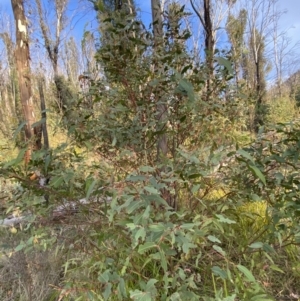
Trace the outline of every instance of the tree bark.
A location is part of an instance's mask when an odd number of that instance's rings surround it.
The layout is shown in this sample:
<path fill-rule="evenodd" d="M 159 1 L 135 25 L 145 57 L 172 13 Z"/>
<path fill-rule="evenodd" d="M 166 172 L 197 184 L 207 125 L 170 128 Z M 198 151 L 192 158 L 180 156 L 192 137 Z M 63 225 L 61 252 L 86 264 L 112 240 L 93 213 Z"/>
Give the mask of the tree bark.
<path fill-rule="evenodd" d="M 207 88 L 206 86 L 207 94 L 206 98 L 208 101 L 211 93 L 211 83 L 213 76 L 214 69 L 213 62 L 215 45 L 214 32 L 211 13 L 211 0 L 204 0 L 203 3 L 203 15 L 198 11 L 194 4 L 193 0 L 190 0 L 191 5 L 194 11 L 198 17 L 204 29 L 205 37 L 205 46 L 206 58 L 206 62 L 208 73 L 208 78 L 206 84 Z"/>
<path fill-rule="evenodd" d="M 157 163 L 163 163 L 163 160 L 166 159 L 168 151 L 168 143 L 167 134 L 165 133 L 166 127 L 168 120 L 168 109 L 165 98 L 164 100 L 161 90 L 163 90 L 158 86 L 153 92 L 156 103 L 157 133 L 158 131 L 157 148 Z M 162 12 L 160 4 L 160 0 L 151 0 L 152 18 L 153 25 L 154 45 L 154 72 L 157 77 L 159 77 L 159 67 L 158 63 L 157 54 L 161 51 L 163 51 L 163 31 Z M 161 194 L 163 198 L 170 206 L 176 210 L 177 208 L 176 196 L 170 193 L 171 185 L 168 187 L 161 189 Z M 159 173 L 166 172 L 164 166 L 159 169 Z"/>
<path fill-rule="evenodd" d="M 31 82 L 30 63 L 30 59 L 27 23 L 24 10 L 24 0 L 11 0 L 12 7 L 15 21 L 16 29 L 16 40 L 15 59 L 17 72 L 18 76 L 18 80 L 22 109 L 25 121 L 25 138 L 26 142 L 29 142 L 29 146 L 24 158 L 26 165 L 29 161 L 33 150 L 38 148 L 37 141 L 35 141 L 36 136 L 37 132 L 37 128 L 32 128 L 33 123 L 34 125 L 35 119 L 34 108 L 32 96 Z"/>
<path fill-rule="evenodd" d="M 154 52 L 158 52 L 162 46 L 163 38 L 163 27 L 161 13 L 160 0 L 151 0 L 152 14 L 153 27 L 154 41 Z M 157 113 L 158 127 L 158 132 L 163 132 L 165 123 L 167 122 L 167 107 L 161 98 L 160 92 L 156 89 L 155 93 L 155 97 L 157 104 Z M 167 155 L 168 150 L 168 146 L 167 137 L 165 133 L 161 133 L 163 134 L 159 134 L 157 145 L 157 159 L 159 160 Z M 154 70 L 155 74 L 158 74 L 158 65 L 155 58 L 154 66 Z"/>
<path fill-rule="evenodd" d="M 43 86 L 43 80 L 41 77 L 38 82 L 38 88 L 39 92 L 41 109 L 41 113 L 43 121 L 42 126 L 41 124 L 44 143 L 44 149 L 49 149 L 50 145 L 49 144 L 49 138 L 47 128 L 47 117 L 45 100 Z"/>

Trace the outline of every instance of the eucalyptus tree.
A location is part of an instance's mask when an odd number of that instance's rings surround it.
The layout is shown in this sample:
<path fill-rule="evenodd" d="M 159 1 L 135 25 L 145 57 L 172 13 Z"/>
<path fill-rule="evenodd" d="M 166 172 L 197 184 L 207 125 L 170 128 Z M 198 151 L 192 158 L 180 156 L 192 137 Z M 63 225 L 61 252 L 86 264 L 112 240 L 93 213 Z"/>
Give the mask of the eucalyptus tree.
<path fill-rule="evenodd" d="M 38 128 L 33 126 L 36 120 L 34 110 L 33 98 L 31 84 L 30 60 L 29 43 L 29 37 L 26 16 L 25 18 L 24 1 L 22 0 L 11 0 L 12 7 L 15 21 L 16 33 L 16 38 L 15 61 L 18 76 L 18 80 L 20 96 L 25 122 L 24 128 L 25 130 L 25 138 L 29 145 L 24 157 L 26 165 L 29 161 L 33 150 L 41 148 L 40 134 Z"/>
<path fill-rule="evenodd" d="M 60 49 L 62 45 L 63 33 L 68 23 L 67 11 L 69 2 L 69 0 L 56 0 L 51 3 L 50 9 L 50 13 L 47 13 L 48 8 L 45 7 L 45 3 L 41 0 L 35 0 L 39 29 L 42 35 L 42 38 L 44 42 L 44 46 L 51 64 L 53 71 L 54 77 L 54 81 L 56 86 L 58 102 L 58 107 L 61 112 L 65 112 L 71 101 L 71 92 L 67 85 L 63 75 L 59 70 L 59 60 L 61 52 Z"/>
<path fill-rule="evenodd" d="M 64 68 L 66 71 L 68 79 L 72 84 L 73 88 L 74 87 L 78 86 L 78 75 L 82 73 L 80 69 L 81 68 L 80 61 L 80 55 L 78 47 L 74 38 L 70 37 L 66 42 L 64 45 L 63 50 L 62 60 L 64 64 Z"/>
<path fill-rule="evenodd" d="M 66 26 L 67 15 L 66 14 L 69 0 L 57 0 L 53 1 L 54 11 L 55 16 L 53 20 L 46 20 L 47 13 L 46 15 L 46 9 L 43 5 L 42 0 L 35 0 L 36 5 L 38 14 L 37 14 L 41 32 L 42 32 L 42 36 L 44 41 L 44 45 L 53 68 L 54 76 L 58 76 L 58 68 L 59 50 L 62 40 L 62 33 Z M 54 24 L 54 27 L 49 24 Z"/>
<path fill-rule="evenodd" d="M 299 56 L 299 50 L 300 40 L 294 43 L 288 34 L 288 31 L 284 30 L 280 30 L 279 21 L 280 17 L 284 12 L 278 11 L 276 7 L 273 7 L 274 15 L 275 16 L 271 32 L 271 56 L 272 64 L 275 70 L 275 80 L 277 91 L 277 96 L 282 97 L 283 95 L 283 85 L 284 77 L 291 75 L 295 72 L 295 68 L 299 68 L 299 64 L 298 60 Z"/>
<path fill-rule="evenodd" d="M 160 0 L 151 0 L 152 19 L 153 25 L 154 50 L 154 55 L 160 53 L 163 46 L 163 42 L 164 42 L 163 38 L 164 32 L 163 34 L 162 12 L 160 4 Z M 157 119 L 162 128 L 158 127 L 158 132 L 162 130 L 163 127 L 165 127 L 168 117 L 167 116 L 168 109 L 166 103 L 161 100 L 160 89 L 159 85 L 154 91 L 154 97 L 157 104 Z M 161 156 L 166 157 L 168 150 L 168 145 L 166 133 L 162 133 L 158 138 L 157 147 L 157 154 L 158 160 Z M 158 77 L 159 67 L 159 62 L 156 60 L 154 60 L 154 64 L 153 66 L 154 72 Z"/>
<path fill-rule="evenodd" d="M 270 40 L 271 32 L 274 21 L 278 18 L 278 13 L 273 9 L 277 2 L 277 0 L 248 0 L 242 2 L 247 12 L 247 33 L 246 37 L 247 45 L 251 59 L 247 62 L 253 65 L 255 75 L 253 79 L 254 83 L 255 97 L 255 105 L 254 130 L 257 132 L 259 128 L 264 122 L 264 115 L 265 109 L 264 98 L 266 91 L 266 75 L 269 70 L 266 59 L 266 50 Z"/>
<path fill-rule="evenodd" d="M 179 144 L 183 141 L 178 131 L 180 124 L 179 119 L 185 120 L 187 112 L 186 99 L 187 93 L 185 88 L 191 88 L 184 79 L 185 73 L 191 68 L 192 64 L 188 59 L 185 42 L 189 35 L 182 27 L 181 21 L 184 13 L 184 8 L 174 3 L 166 5 L 166 9 L 163 13 L 159 1 L 151 1 L 152 19 L 149 31 L 136 14 L 137 9 L 132 1 L 122 1 L 117 3 L 113 1 L 94 1 L 95 8 L 98 12 L 100 39 L 100 46 L 96 56 L 103 73 L 103 78 L 95 82 L 101 93 L 95 94 L 95 102 L 101 102 L 101 107 L 93 113 L 98 114 L 97 121 L 93 118 L 88 119 L 97 129 L 97 133 L 93 138 L 107 143 L 100 143 L 103 155 L 114 154 L 113 160 L 117 161 L 118 153 L 131 153 L 136 158 L 134 164 L 129 165 L 130 169 L 140 164 L 149 165 L 156 170 L 156 181 L 163 181 L 163 176 L 169 169 L 168 164 L 172 165 L 175 160 Z M 172 183 L 159 190 L 164 200 L 175 208 L 175 200 Z M 110 145 L 115 149 L 112 153 Z M 105 90 L 105 86 L 110 88 Z"/>
<path fill-rule="evenodd" d="M 209 96 L 212 92 L 211 81 L 213 77 L 214 69 L 214 58 L 218 37 L 218 31 L 224 21 L 227 17 L 229 11 L 232 7 L 235 4 L 236 0 L 190 0 L 190 3 L 203 28 L 204 34 L 204 46 L 206 62 L 208 77 L 206 85 L 207 91 L 207 101 L 209 98 Z"/>
<path fill-rule="evenodd" d="M 11 129 L 22 123 L 22 113 L 20 100 L 19 95 L 18 83 L 15 63 L 14 54 L 15 48 L 15 44 L 11 35 L 6 28 L 1 28 L 0 33 L 0 40 L 2 40 L 4 45 L 4 50 L 0 59 L 0 82 L 1 80 L 0 89 L 0 130 L 5 137 L 11 137 Z"/>
<path fill-rule="evenodd" d="M 246 28 L 247 17 L 247 13 L 245 9 L 241 9 L 235 17 L 234 14 L 230 13 L 227 18 L 226 29 L 231 43 L 232 59 L 233 66 L 234 66 L 237 87 L 239 84 L 241 73 L 241 69 L 242 57 L 245 51 L 244 36 Z"/>

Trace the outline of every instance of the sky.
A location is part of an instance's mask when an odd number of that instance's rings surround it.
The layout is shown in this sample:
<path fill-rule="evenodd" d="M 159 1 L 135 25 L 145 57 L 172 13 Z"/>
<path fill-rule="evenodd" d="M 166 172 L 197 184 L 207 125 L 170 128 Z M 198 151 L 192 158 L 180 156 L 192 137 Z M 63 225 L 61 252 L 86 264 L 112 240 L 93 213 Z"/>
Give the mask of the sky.
<path fill-rule="evenodd" d="M 283 10 L 287 9 L 286 10 L 286 13 L 282 15 L 280 22 L 281 28 L 284 29 L 288 30 L 288 33 L 294 42 L 297 42 L 300 38 L 300 1 L 298 0 L 279 0 L 278 3 L 279 7 Z"/>
<path fill-rule="evenodd" d="M 278 0 L 278 5 L 282 10 L 286 10 L 286 12 L 281 18 L 280 24 L 282 29 L 287 30 L 289 35 L 295 42 L 300 39 L 300 0 Z M 151 0 L 135 0 L 140 8 L 141 14 L 143 19 L 146 23 L 150 22 L 151 18 L 151 8 L 150 10 Z M 4 12 L 11 14 L 11 0 L 0 0 L 0 9 Z M 88 23 L 89 20 L 91 20 L 87 14 L 78 22 L 76 26 L 78 31 L 82 28 L 83 22 Z M 71 5 L 74 9 L 74 4 L 78 0 L 71 0 Z"/>
<path fill-rule="evenodd" d="M 300 39 L 300 0 L 278 0 L 277 2 L 279 9 L 286 12 L 281 16 L 279 24 L 282 31 L 286 31 L 288 36 L 291 38 L 291 45 L 299 41 Z M 80 4 L 81 14 L 75 14 L 75 12 L 78 7 L 79 0 L 70 0 L 70 5 L 69 16 L 74 16 L 71 30 L 69 30 L 66 34 L 75 36 L 76 39 L 79 43 L 83 35 L 84 30 L 96 30 L 98 25 L 96 20 L 95 13 L 92 8 L 88 9 L 83 9 L 83 4 L 89 2 L 81 0 Z M 144 23 L 148 26 L 151 21 L 151 0 L 135 0 L 139 8 L 139 12 Z M 0 10 L 2 13 L 12 15 L 11 0 L 0 0 Z M 201 0 L 194 0 L 196 3 Z M 47 1 L 55 1 L 53 0 L 44 0 Z M 26 0 L 30 2 L 34 0 Z M 164 1 L 168 3 L 168 0 Z M 189 2 L 189 0 L 184 1 Z M 222 34 L 219 35 L 222 37 Z"/>

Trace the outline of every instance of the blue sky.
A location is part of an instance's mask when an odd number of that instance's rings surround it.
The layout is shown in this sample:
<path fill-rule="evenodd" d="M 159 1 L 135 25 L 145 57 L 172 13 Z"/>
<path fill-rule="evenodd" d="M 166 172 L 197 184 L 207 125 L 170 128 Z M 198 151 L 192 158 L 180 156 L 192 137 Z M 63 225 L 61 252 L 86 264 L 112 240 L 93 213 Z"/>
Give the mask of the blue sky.
<path fill-rule="evenodd" d="M 281 9 L 286 9 L 287 13 L 282 16 L 280 23 L 282 29 L 288 29 L 289 35 L 295 42 L 300 39 L 300 0 L 279 0 L 278 4 Z M 151 12 L 150 8 L 151 2 L 150 0 L 135 0 L 140 8 L 142 15 L 143 19 L 148 23 L 151 19 Z M 11 14 L 11 0 L 0 0 L 0 9 L 3 11 Z M 80 28 L 82 28 L 83 24 L 91 20 L 87 14 L 77 25 L 77 30 L 81 31 Z M 71 0 L 72 6 L 73 8 L 77 0 Z"/>
<path fill-rule="evenodd" d="M 281 9 L 286 9 L 287 13 L 282 16 L 280 22 L 282 29 L 287 29 L 290 37 L 292 38 L 294 42 L 298 41 L 300 38 L 300 1 L 298 0 L 278 0 L 278 4 Z"/>
<path fill-rule="evenodd" d="M 278 0 L 278 4 L 279 8 L 286 11 L 286 13 L 282 15 L 279 22 L 281 30 L 286 30 L 289 37 L 292 39 L 291 44 L 293 44 L 300 40 L 300 19 L 299 15 L 300 11 L 300 0 Z M 88 30 L 97 30 L 97 24 L 95 16 L 95 13 L 92 8 L 91 10 L 85 9 L 80 14 L 76 14 L 73 20 L 73 26 L 75 30 L 69 30 L 69 35 L 74 35 L 78 42 L 81 40 L 83 33 L 85 27 L 87 31 Z M 151 0 L 136 0 L 137 5 L 141 14 L 142 19 L 147 26 L 151 21 Z M 12 14 L 11 7 L 11 0 L 0 0 L 0 11 L 5 13 Z M 69 15 L 73 14 L 76 9 L 78 5 L 79 0 L 70 0 L 70 10 Z M 82 1 L 80 4 L 80 8 L 83 8 L 83 3 L 89 3 Z M 35 0 L 28 0 L 33 1 Z"/>

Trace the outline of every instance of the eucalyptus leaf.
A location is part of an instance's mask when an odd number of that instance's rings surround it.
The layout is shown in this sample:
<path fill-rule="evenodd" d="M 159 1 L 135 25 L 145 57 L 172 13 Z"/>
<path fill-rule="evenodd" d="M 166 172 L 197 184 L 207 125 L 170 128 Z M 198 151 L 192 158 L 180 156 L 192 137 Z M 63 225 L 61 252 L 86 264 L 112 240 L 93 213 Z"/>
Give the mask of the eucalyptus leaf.
<path fill-rule="evenodd" d="M 212 267 L 212 271 L 216 276 L 220 276 L 223 279 L 227 279 L 228 277 L 227 273 L 225 272 L 227 271 L 225 271 L 218 266 L 214 266 Z"/>
<path fill-rule="evenodd" d="M 152 249 L 157 248 L 157 245 L 153 242 L 147 242 L 139 246 L 138 252 L 139 254 L 143 254 L 148 251 Z"/>
<path fill-rule="evenodd" d="M 256 281 L 253 275 L 250 270 L 245 267 L 246 266 L 241 265 L 237 265 L 237 267 L 244 275 L 248 281 L 252 282 L 256 282 Z"/>

